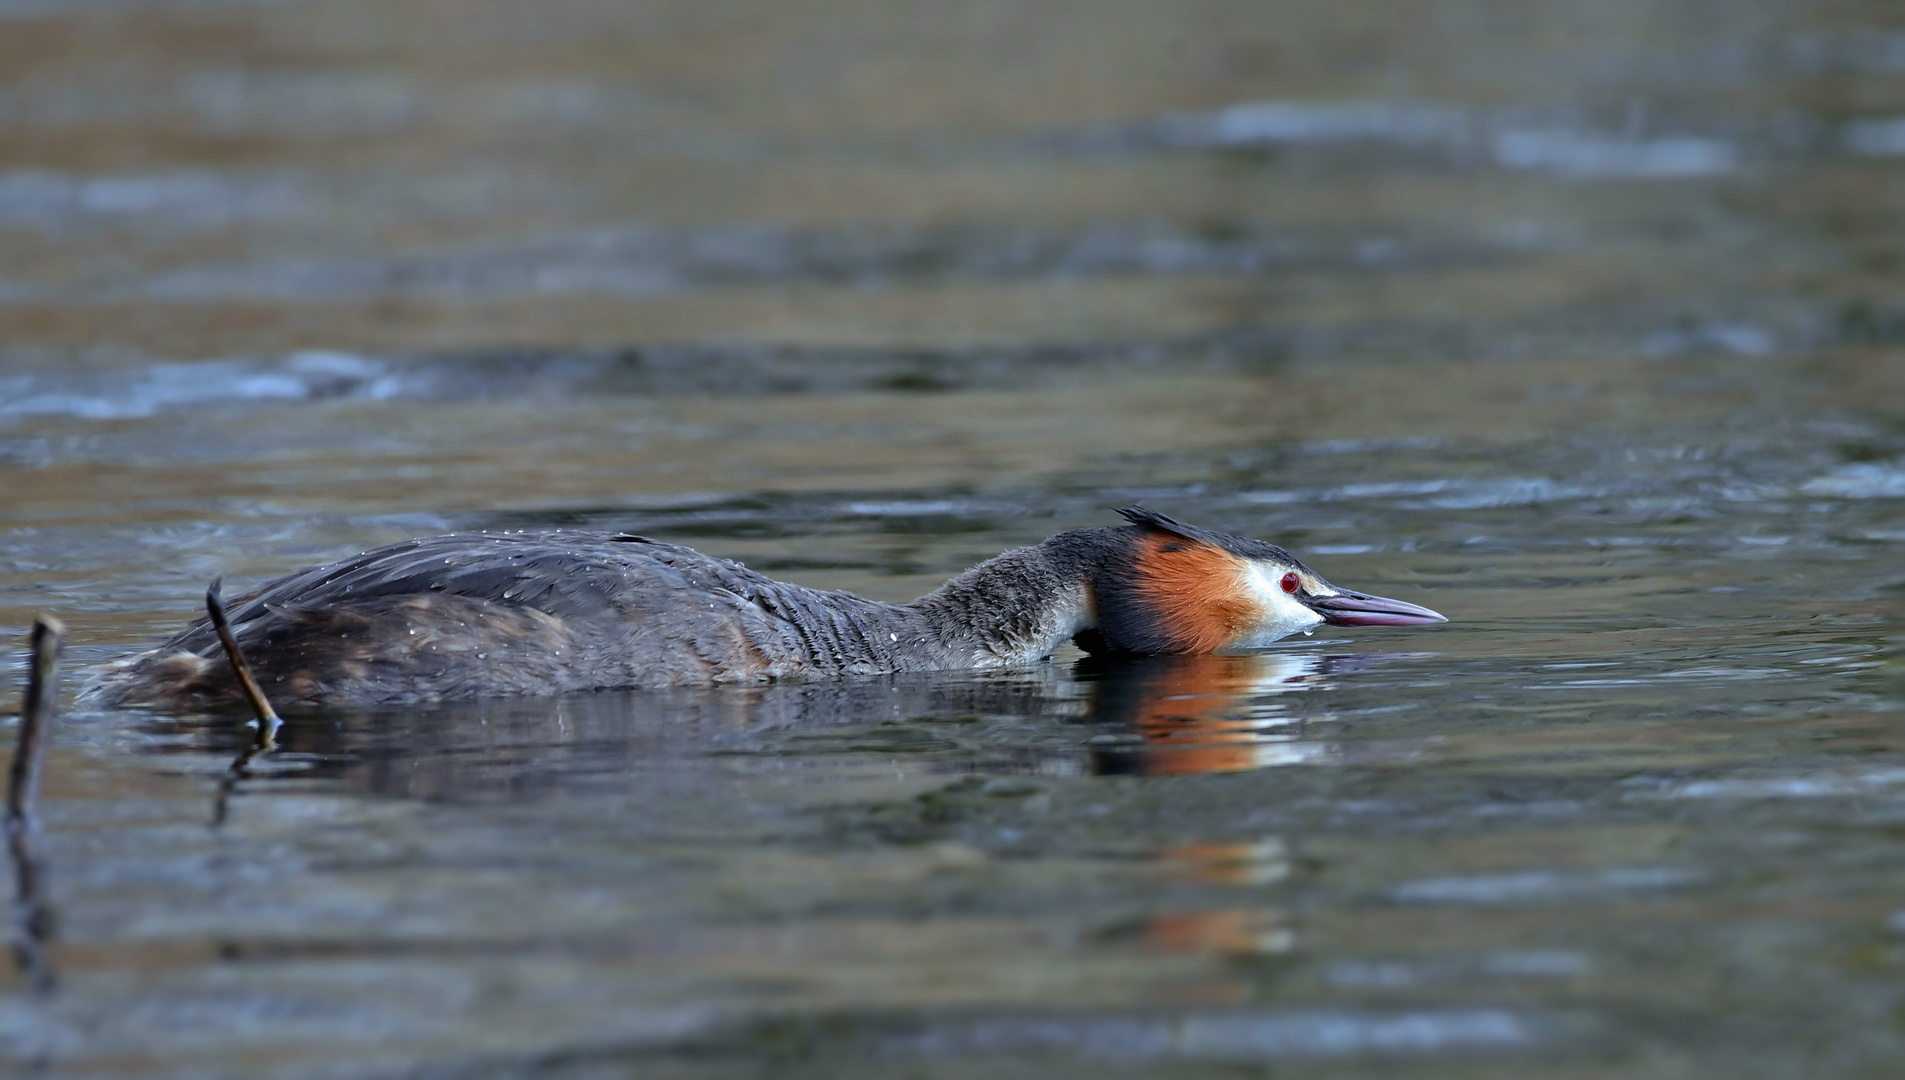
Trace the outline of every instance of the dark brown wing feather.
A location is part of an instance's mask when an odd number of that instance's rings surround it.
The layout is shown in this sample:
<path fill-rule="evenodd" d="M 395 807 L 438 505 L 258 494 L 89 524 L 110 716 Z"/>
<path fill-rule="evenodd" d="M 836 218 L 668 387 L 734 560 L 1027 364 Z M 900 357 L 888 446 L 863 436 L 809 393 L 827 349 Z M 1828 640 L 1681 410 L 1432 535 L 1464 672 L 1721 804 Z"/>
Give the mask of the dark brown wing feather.
<path fill-rule="evenodd" d="M 541 694 L 615 686 L 742 681 L 865 668 L 877 660 L 865 652 L 895 609 L 846 594 L 817 592 L 775 581 L 736 563 L 633 535 L 545 534 L 454 534 L 405 542 L 282 578 L 241 599 L 229 612 L 233 631 L 268 695 L 281 705 L 420 701 L 498 694 Z M 173 638 L 101 677 L 88 694 L 106 704 L 199 704 L 232 700 L 235 684 L 208 621 L 201 619 Z"/>

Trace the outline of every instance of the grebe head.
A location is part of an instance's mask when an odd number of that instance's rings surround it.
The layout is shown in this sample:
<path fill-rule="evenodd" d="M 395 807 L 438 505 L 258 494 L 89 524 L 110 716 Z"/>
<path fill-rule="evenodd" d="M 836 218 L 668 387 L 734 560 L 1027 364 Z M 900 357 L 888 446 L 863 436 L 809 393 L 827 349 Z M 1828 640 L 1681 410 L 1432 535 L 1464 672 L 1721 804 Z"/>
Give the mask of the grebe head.
<path fill-rule="evenodd" d="M 1129 557 L 1097 583 L 1098 636 L 1110 651 L 1146 653 L 1199 653 L 1252 648 L 1325 624 L 1344 626 L 1405 626 L 1447 621 L 1442 615 L 1422 606 L 1337 588 L 1278 546 L 1256 540 L 1200 529 L 1147 509 L 1132 507 L 1118 511 L 1133 524 L 1125 529 Z"/>

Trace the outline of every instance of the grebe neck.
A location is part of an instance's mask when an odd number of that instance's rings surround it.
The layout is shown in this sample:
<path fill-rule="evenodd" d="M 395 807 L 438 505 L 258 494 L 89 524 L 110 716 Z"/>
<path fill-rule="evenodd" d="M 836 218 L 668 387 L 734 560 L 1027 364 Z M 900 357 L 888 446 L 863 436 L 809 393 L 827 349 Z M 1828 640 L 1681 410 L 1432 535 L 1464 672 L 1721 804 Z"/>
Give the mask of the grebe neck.
<path fill-rule="evenodd" d="M 1006 552 L 970 569 L 905 607 L 913 613 L 926 636 L 960 663 L 980 667 L 1019 665 L 1042 659 L 1080 631 L 1096 626 L 1097 614 L 1090 566 L 1066 545 L 1047 543 Z"/>

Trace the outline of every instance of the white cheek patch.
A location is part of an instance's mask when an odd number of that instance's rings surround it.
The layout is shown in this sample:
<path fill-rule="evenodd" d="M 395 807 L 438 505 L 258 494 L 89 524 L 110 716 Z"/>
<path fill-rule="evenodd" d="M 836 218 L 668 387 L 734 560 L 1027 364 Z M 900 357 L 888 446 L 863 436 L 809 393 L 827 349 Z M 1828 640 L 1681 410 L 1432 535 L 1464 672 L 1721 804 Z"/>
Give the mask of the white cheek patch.
<path fill-rule="evenodd" d="M 1232 647 L 1255 648 L 1315 627 L 1323 622 L 1322 617 L 1291 595 L 1282 590 L 1276 568 L 1252 561 L 1245 576 L 1245 588 L 1256 604 L 1260 615 L 1257 626 L 1240 634 Z"/>

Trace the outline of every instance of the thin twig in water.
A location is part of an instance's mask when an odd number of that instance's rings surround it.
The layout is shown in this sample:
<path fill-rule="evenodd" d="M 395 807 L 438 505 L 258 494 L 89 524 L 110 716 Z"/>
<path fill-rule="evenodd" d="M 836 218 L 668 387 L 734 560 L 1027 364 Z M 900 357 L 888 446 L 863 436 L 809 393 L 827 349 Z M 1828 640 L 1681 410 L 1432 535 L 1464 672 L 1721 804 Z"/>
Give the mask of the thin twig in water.
<path fill-rule="evenodd" d="M 35 844 L 37 825 L 37 801 L 46 748 L 58 698 L 58 659 L 65 627 L 58 620 L 44 613 L 36 618 L 32 632 L 29 677 L 22 708 L 17 743 L 10 770 L 6 809 L 8 852 L 16 883 L 15 918 L 19 928 L 14 945 L 15 962 L 37 991 L 47 992 L 55 986 L 55 976 L 44 947 L 54 932 L 54 915 L 44 896 L 43 877 Z"/>
<path fill-rule="evenodd" d="M 221 596 L 222 578 L 212 581 L 206 596 L 208 614 L 241 688 L 255 714 L 255 738 L 252 746 L 238 755 L 221 779 L 214 803 L 211 826 L 215 829 L 223 825 L 228 816 L 230 802 L 240 781 L 248 778 L 250 762 L 259 755 L 274 748 L 276 736 L 282 722 L 256 681 L 231 631 Z"/>
<path fill-rule="evenodd" d="M 264 729 L 261 725 L 259 735 L 252 746 L 245 749 L 236 756 L 220 779 L 215 795 L 210 826 L 215 830 L 223 826 L 228 819 L 231 800 L 236 795 L 239 783 L 251 779 L 250 764 L 261 754 L 274 748 L 271 742 L 263 733 Z"/>
<path fill-rule="evenodd" d="M 242 654 L 229 626 L 221 596 L 222 578 L 213 581 L 207 591 L 206 600 L 208 614 L 244 694 L 253 709 L 258 726 L 259 736 L 257 749 L 269 749 L 282 722 L 259 686 Z"/>
<path fill-rule="evenodd" d="M 64 632 L 64 625 L 51 616 L 43 614 L 36 617 L 31 636 L 31 664 L 21 716 L 16 750 L 10 771 L 7 795 L 7 816 L 10 829 L 28 821 L 34 812 L 47 737 L 57 704 L 58 686 L 58 659 Z"/>

